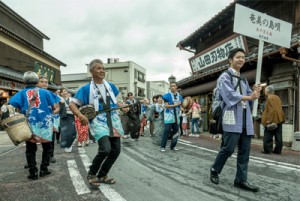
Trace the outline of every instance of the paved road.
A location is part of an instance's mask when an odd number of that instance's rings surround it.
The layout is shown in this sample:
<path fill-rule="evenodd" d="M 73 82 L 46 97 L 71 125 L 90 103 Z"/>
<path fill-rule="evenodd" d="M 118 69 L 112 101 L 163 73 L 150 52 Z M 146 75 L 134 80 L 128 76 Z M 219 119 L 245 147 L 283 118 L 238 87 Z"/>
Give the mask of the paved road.
<path fill-rule="evenodd" d="M 87 169 L 90 163 L 90 159 L 95 155 L 97 148 L 96 143 L 84 148 L 74 147 L 73 153 L 66 153 L 61 149 L 56 147 L 55 151 L 57 163 L 50 165 L 52 175 L 33 181 L 27 181 L 27 170 L 22 169 L 25 162 L 24 152 L 25 147 L 4 146 L 5 138 L 9 144 L 9 138 L 0 134 L 0 201 L 26 200 L 30 201 L 41 200 L 73 200 L 79 200 L 144 201 L 156 200 L 161 201 L 202 200 L 206 201 L 217 200 L 260 200 L 264 201 L 273 200 L 300 200 L 299 186 L 300 182 L 300 163 L 299 152 L 292 152 L 286 148 L 281 156 L 275 155 L 264 155 L 260 154 L 261 146 L 260 141 L 254 141 L 252 148 L 249 169 L 249 181 L 262 189 L 259 193 L 246 192 L 233 187 L 236 163 L 235 154 L 229 159 L 220 177 L 220 185 L 214 185 L 209 180 L 209 168 L 215 157 L 220 144 L 219 140 L 211 139 L 208 135 L 204 135 L 199 138 L 183 137 L 178 145 L 179 151 L 175 152 L 168 149 L 165 153 L 160 152 L 158 147 L 152 144 L 151 138 L 146 136 L 137 141 L 122 140 L 122 153 L 108 175 L 115 178 L 117 183 L 111 186 L 102 185 L 99 190 L 94 191 L 89 189 L 85 178 Z M 41 147 L 39 146 L 37 159 L 39 164 L 41 157 Z"/>

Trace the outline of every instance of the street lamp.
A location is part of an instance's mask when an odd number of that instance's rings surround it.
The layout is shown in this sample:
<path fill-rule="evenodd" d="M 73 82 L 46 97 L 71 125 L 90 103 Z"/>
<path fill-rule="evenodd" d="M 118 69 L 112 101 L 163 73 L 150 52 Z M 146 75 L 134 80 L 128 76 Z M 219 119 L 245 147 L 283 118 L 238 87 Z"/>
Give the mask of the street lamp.
<path fill-rule="evenodd" d="M 171 74 L 171 75 L 168 79 L 169 83 L 177 82 L 176 81 L 176 77 Z"/>

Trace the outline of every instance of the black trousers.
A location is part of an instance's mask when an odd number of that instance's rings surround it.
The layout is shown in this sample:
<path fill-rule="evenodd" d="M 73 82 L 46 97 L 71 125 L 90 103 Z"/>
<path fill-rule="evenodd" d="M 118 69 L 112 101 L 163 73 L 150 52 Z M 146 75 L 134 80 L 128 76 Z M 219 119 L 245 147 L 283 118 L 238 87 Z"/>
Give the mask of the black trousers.
<path fill-rule="evenodd" d="M 54 135 L 54 133 L 55 133 L 56 137 L 56 140 L 57 142 L 60 141 L 60 132 L 55 132 L 52 134 Z"/>
<path fill-rule="evenodd" d="M 135 119 L 133 119 L 129 118 L 129 122 L 128 123 L 130 135 L 132 139 L 138 139 L 140 135 L 140 129 L 141 125 L 140 124 L 140 120 L 138 116 L 135 116 Z"/>
<path fill-rule="evenodd" d="M 90 167 L 89 174 L 92 175 L 96 175 L 96 173 L 99 178 L 106 176 L 118 157 L 120 153 L 121 149 L 120 137 L 112 137 L 104 136 L 98 140 L 98 152 L 96 156 L 94 158 Z"/>
<path fill-rule="evenodd" d="M 282 136 L 282 124 L 278 124 L 276 129 L 270 131 L 265 128 L 264 132 L 263 145 L 265 153 L 270 153 L 272 152 L 277 154 L 281 154 L 282 149 L 283 145 Z M 273 148 L 273 137 L 275 137 L 275 147 L 273 151 Z"/>
<path fill-rule="evenodd" d="M 51 143 L 50 141 L 51 146 L 51 150 L 50 155 L 51 158 L 54 157 L 54 153 L 55 143 L 55 136 L 59 135 L 58 134 L 57 132 L 53 132 L 52 141 Z"/>
<path fill-rule="evenodd" d="M 179 117 L 180 121 L 179 126 L 180 131 L 180 135 L 183 135 L 182 124 L 183 117 L 181 116 Z"/>
<path fill-rule="evenodd" d="M 29 171 L 32 172 L 34 172 L 38 170 L 36 166 L 37 166 L 36 159 L 37 144 L 32 142 L 26 141 L 26 153 L 25 151 L 27 162 L 29 167 Z M 51 152 L 52 146 L 51 147 L 51 142 L 47 142 L 45 143 L 41 143 L 43 150 L 42 157 L 42 161 L 40 167 L 43 170 L 47 170 L 47 168 L 49 165 Z"/>

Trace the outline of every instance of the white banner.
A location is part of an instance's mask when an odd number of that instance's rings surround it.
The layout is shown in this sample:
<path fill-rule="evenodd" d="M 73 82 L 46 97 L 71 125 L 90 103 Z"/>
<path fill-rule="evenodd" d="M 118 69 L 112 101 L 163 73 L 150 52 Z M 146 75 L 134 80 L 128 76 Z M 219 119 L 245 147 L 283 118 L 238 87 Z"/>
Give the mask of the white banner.
<path fill-rule="evenodd" d="M 243 39 L 244 38 L 240 35 L 233 38 L 229 36 L 229 39 L 225 39 L 226 42 L 222 43 L 214 49 L 208 50 L 203 51 L 189 59 L 192 70 L 193 74 L 194 73 L 207 68 L 223 61 L 227 60 L 229 52 L 233 49 L 236 48 L 241 48 L 246 49 L 245 46 Z"/>
<path fill-rule="evenodd" d="M 240 34 L 266 42 L 278 45 L 283 47 L 290 48 L 292 27 L 292 24 L 270 16 L 249 8 L 236 4 L 235 11 L 234 23 L 234 27 L 233 31 Z"/>

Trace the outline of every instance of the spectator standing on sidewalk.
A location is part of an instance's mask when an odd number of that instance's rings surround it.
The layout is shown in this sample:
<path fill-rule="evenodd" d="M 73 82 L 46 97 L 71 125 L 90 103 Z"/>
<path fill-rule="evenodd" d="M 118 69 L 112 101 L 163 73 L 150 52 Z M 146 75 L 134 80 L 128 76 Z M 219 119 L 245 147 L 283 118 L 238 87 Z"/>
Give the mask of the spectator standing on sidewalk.
<path fill-rule="evenodd" d="M 222 73 L 217 81 L 217 88 L 224 103 L 222 124 L 223 128 L 223 144 L 213 164 L 210 169 L 210 180 L 215 184 L 219 184 L 219 176 L 227 160 L 234 151 L 238 144 L 237 163 L 237 169 L 234 184 L 235 187 L 255 192 L 259 191 L 258 187 L 249 184 L 247 180 L 249 156 L 250 153 L 251 139 L 254 134 L 254 130 L 251 112 L 252 101 L 259 98 L 261 88 L 260 84 L 254 86 L 254 92 L 250 89 L 248 82 L 240 76 L 240 70 L 243 66 L 245 62 L 245 51 L 240 48 L 235 48 L 229 52 L 228 59 L 230 66 L 227 73 Z M 238 86 L 236 90 L 234 86 Z M 231 76 L 228 74 L 231 73 Z"/>
<path fill-rule="evenodd" d="M 264 132 L 263 145 L 263 149 L 262 153 L 269 154 L 273 152 L 273 153 L 277 154 L 281 154 L 283 145 L 282 138 L 282 124 L 285 120 L 284 113 L 282 109 L 282 103 L 280 99 L 277 95 L 274 94 L 274 88 L 271 84 L 265 88 L 265 94 L 267 98 L 263 113 L 262 114 L 262 120 L 261 118 L 262 123 L 265 127 Z M 273 125 L 275 125 L 274 129 L 270 129 L 266 126 L 273 124 L 271 123 L 276 123 Z M 273 148 L 273 137 L 275 137 L 275 147 L 273 151 Z"/>
<path fill-rule="evenodd" d="M 182 121 L 181 125 L 183 134 L 184 136 L 188 136 L 188 124 L 187 111 L 185 110 L 183 110 L 181 117 L 182 115 Z"/>
<path fill-rule="evenodd" d="M 40 88 L 36 87 L 39 80 L 38 75 L 34 72 L 29 71 L 24 73 L 23 79 L 27 87 L 17 93 L 9 100 L 9 104 L 19 109 L 22 114 L 27 114 L 28 123 L 31 129 L 33 134 L 31 139 L 26 142 L 26 157 L 29 168 L 29 173 L 28 178 L 33 180 L 38 179 L 38 170 L 36 160 L 37 143 L 41 143 L 43 148 L 42 161 L 40 167 L 40 171 L 39 176 L 42 177 L 51 174 L 48 168 L 50 160 L 51 150 L 51 144 L 53 132 L 53 127 L 52 116 L 55 109 L 55 101 L 52 94 L 47 90 Z"/>
<path fill-rule="evenodd" d="M 199 123 L 200 121 L 201 115 L 200 117 L 201 108 L 199 104 L 198 104 L 196 99 L 193 99 L 193 103 L 191 108 L 188 113 L 189 115 L 191 112 L 192 116 L 192 129 L 191 129 L 192 131 L 191 136 L 199 137 L 200 133 Z M 195 133 L 195 129 L 196 127 L 196 131 Z"/>

